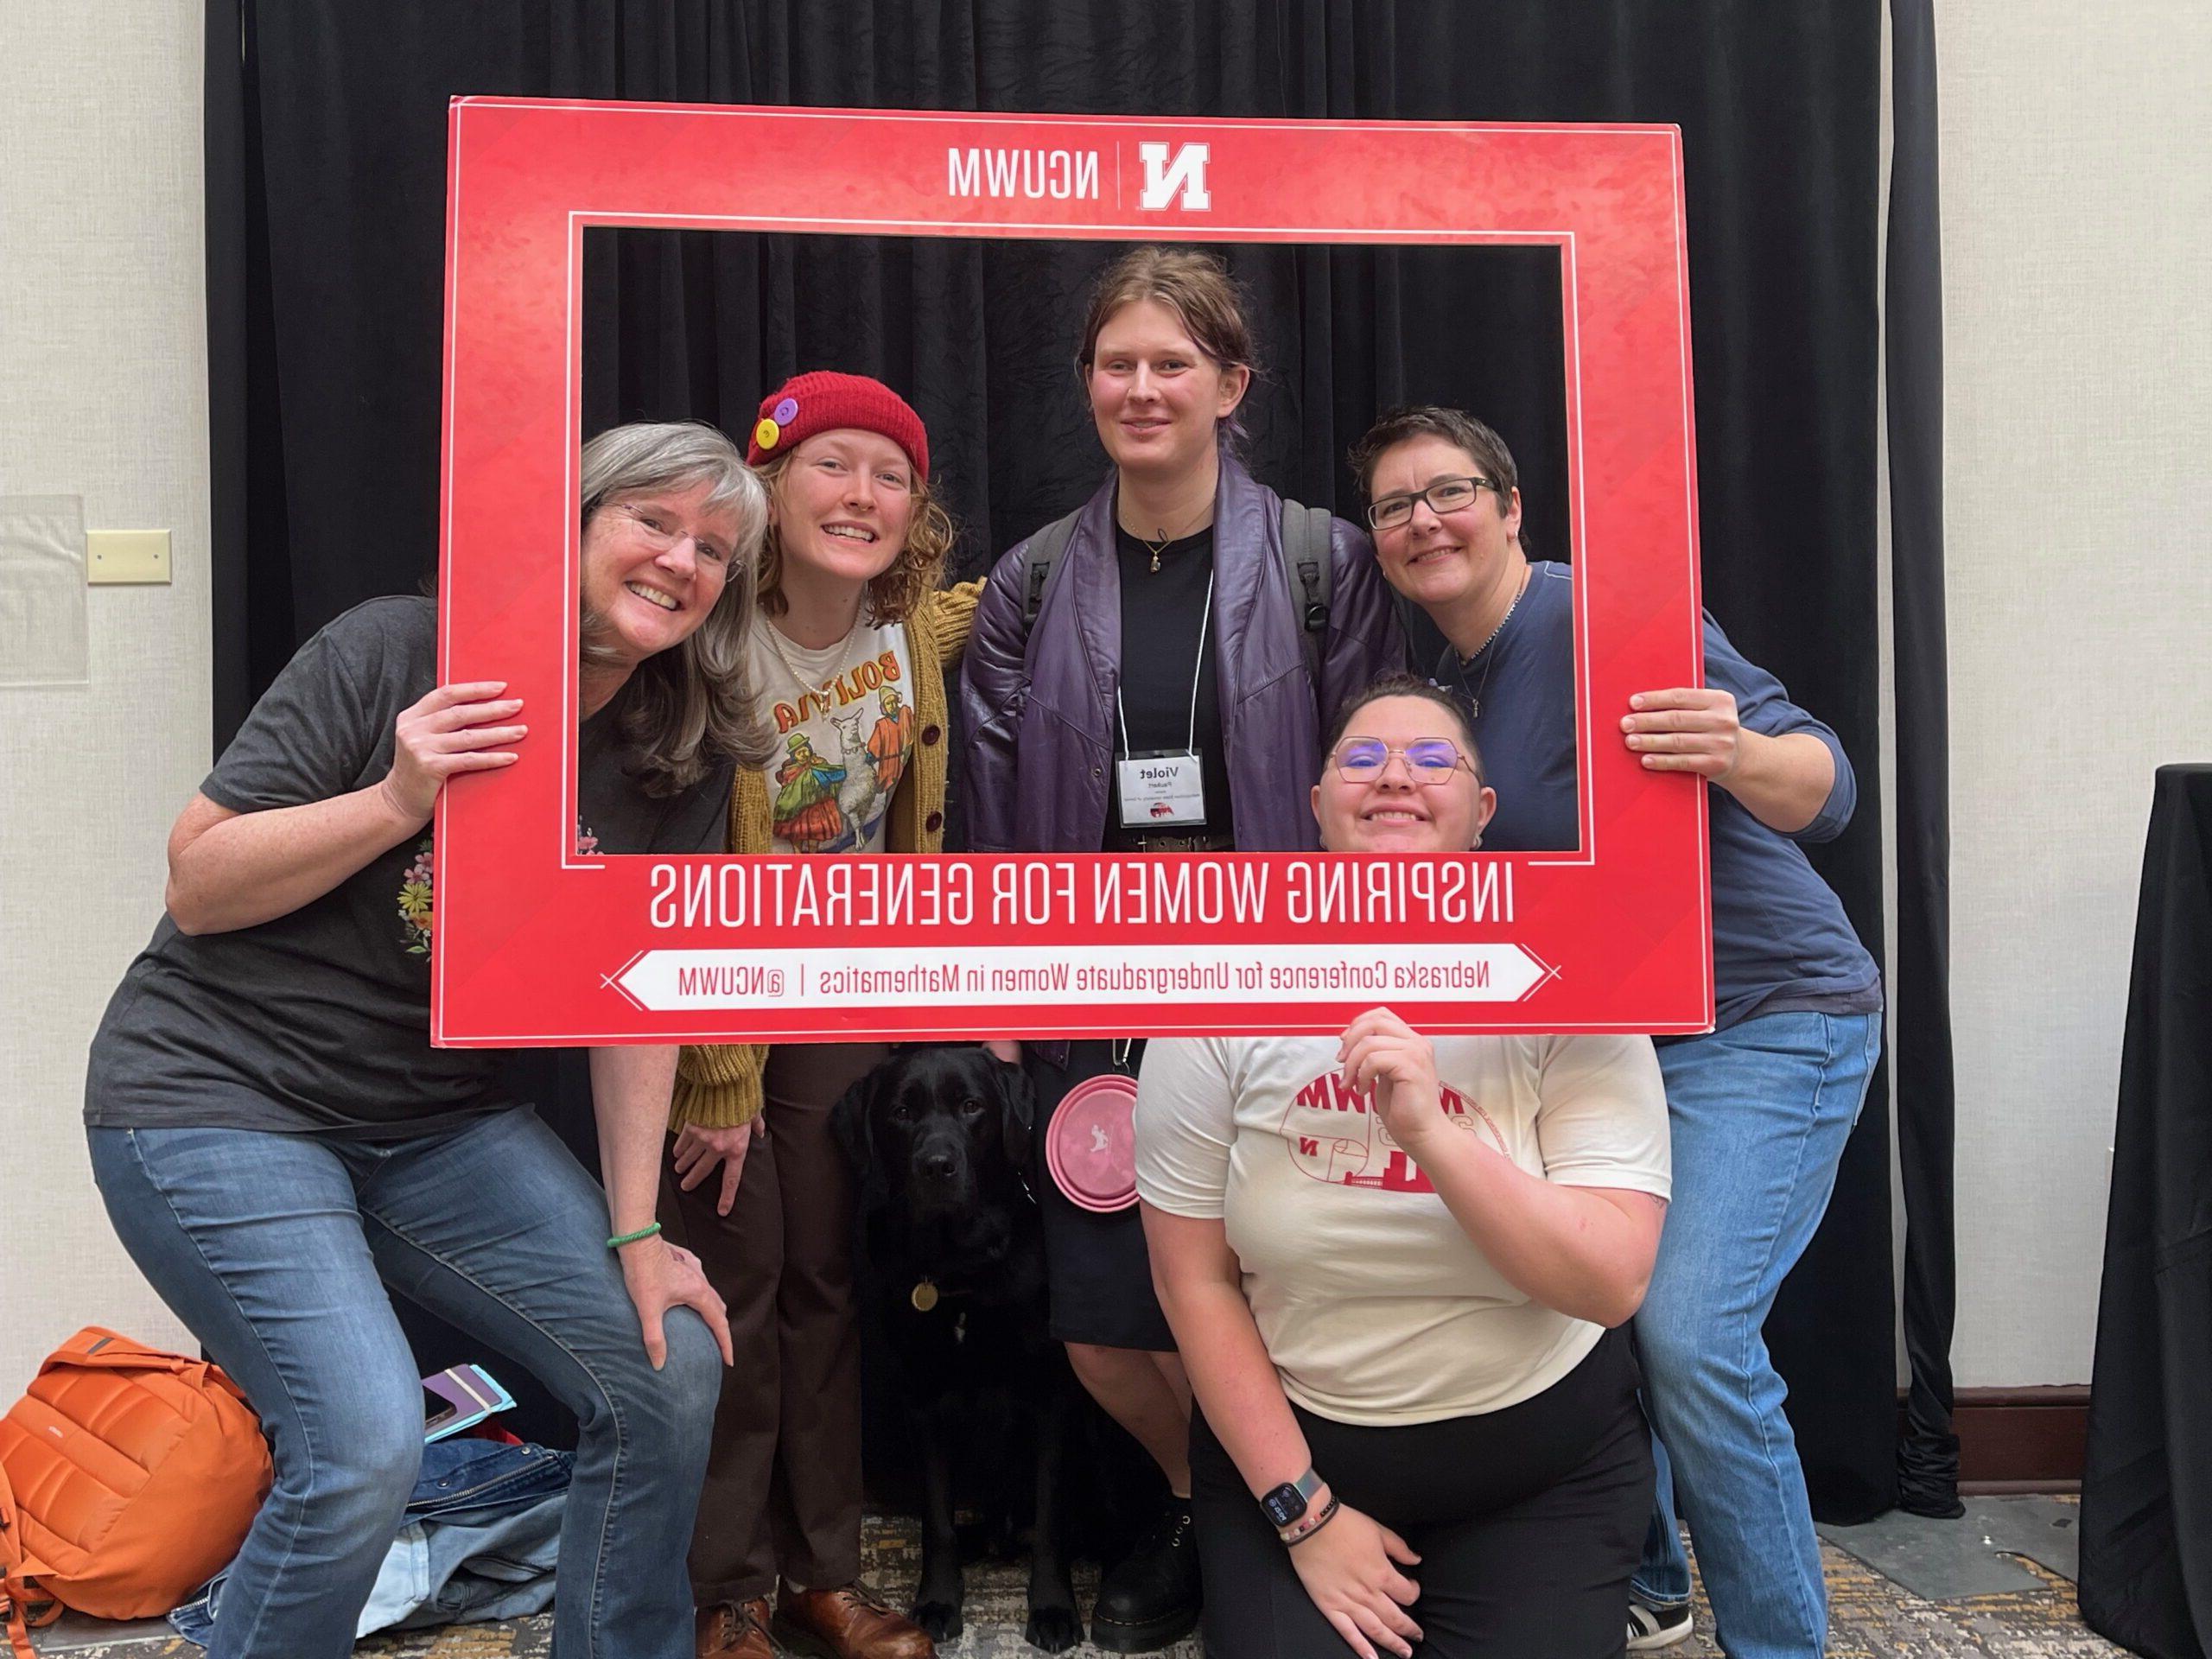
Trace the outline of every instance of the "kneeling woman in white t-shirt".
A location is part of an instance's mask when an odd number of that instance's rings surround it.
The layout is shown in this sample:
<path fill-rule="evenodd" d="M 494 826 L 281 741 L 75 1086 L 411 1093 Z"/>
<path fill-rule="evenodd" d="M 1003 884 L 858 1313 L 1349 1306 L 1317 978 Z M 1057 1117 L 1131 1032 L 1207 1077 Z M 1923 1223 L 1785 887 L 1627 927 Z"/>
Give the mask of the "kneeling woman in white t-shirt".
<path fill-rule="evenodd" d="M 1642 1300 L 1670 1187 L 1667 1111 L 1653 1048 L 1644 1037 L 1422 1037 L 1379 1007 L 1334 1038 L 1264 1037 L 1154 1041 L 1144 1059 L 1137 1110 L 1138 1180 L 1155 1281 L 1197 1397 L 1191 1448 L 1209 1652 L 1216 1659 L 1339 1659 L 1343 1653 L 1595 1659 L 1622 1653 L 1629 1584 L 1643 1541 L 1653 1473 L 1625 1324 Z M 1465 721 L 1446 693 L 1399 676 L 1347 707 L 1312 796 L 1325 847 L 1338 852 L 1472 849 L 1496 803 Z"/>

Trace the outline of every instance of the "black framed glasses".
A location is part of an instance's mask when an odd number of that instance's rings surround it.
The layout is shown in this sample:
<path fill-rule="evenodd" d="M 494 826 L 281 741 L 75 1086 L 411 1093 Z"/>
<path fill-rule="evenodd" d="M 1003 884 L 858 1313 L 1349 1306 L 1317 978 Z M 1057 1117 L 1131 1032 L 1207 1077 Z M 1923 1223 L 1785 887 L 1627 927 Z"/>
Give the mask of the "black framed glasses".
<path fill-rule="evenodd" d="M 1433 512 L 1440 516 L 1470 505 L 1482 488 L 1499 489 L 1494 480 L 1479 476 L 1440 479 L 1421 491 L 1383 497 L 1370 503 L 1365 515 L 1371 528 L 1378 530 L 1394 528 L 1410 521 L 1416 503 L 1426 501 Z"/>
<path fill-rule="evenodd" d="M 1408 776 L 1418 785 L 1434 785 L 1448 781 L 1461 766 L 1474 769 L 1456 745 L 1446 739 L 1418 739 L 1400 749 L 1372 737 L 1348 736 L 1340 741 L 1331 760 L 1340 778 L 1351 783 L 1370 783 L 1382 777 L 1393 756 L 1403 759 Z"/>

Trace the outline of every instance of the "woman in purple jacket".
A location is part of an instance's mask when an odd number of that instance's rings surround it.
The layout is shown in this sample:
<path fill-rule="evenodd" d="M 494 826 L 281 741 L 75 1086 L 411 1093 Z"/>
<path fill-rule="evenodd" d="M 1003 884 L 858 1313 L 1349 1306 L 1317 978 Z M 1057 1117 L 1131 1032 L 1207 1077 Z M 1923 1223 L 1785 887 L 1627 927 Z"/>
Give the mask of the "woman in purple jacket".
<path fill-rule="evenodd" d="M 1319 736 L 1341 700 L 1402 664 L 1403 645 L 1365 534 L 1340 518 L 1329 521 L 1325 571 L 1295 594 L 1284 549 L 1285 503 L 1247 473 L 1227 445 L 1252 376 L 1251 335 L 1232 279 L 1209 255 L 1144 245 L 1109 266 L 1096 286 L 1076 364 L 1112 472 L 1070 525 L 1052 527 L 1002 556 L 985 587 L 964 666 L 963 797 L 971 849 L 979 852 L 1301 850 L 1315 845 L 1307 790 L 1319 766 Z M 1196 1553 L 1189 1537 L 1188 1384 L 1156 1299 L 1136 1211 L 1098 1216 L 1078 1208 L 1042 1180 L 1053 1329 L 1089 1391 L 1155 1459 L 1172 1493 L 1168 1510 L 1102 1585 L 1090 1639 L 1113 1652 L 1165 1647 L 1196 1625 L 1199 1603 Z M 1047 1113 L 1077 1082 L 1114 1068 L 1134 1075 L 1141 1045 L 1080 1040 L 1031 1044 L 1023 1059 Z M 1065 537 L 1057 558 L 1032 558 L 1032 549 Z"/>

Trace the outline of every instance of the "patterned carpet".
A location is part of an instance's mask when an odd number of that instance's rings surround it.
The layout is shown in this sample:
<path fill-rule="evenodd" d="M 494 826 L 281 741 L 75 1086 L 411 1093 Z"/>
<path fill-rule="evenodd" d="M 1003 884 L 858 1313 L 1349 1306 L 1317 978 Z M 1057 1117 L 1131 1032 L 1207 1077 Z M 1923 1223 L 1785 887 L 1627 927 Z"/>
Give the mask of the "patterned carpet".
<path fill-rule="evenodd" d="M 1829 1659 L 1893 1659 L 1904 1654 L 1933 1659 L 2095 1659 L 2123 1652 L 2092 1634 L 2081 1624 L 2070 1582 L 2024 1556 L 2007 1556 L 2033 1577 L 2037 1586 L 1997 1594 L 1940 1599 L 1913 1594 L 1829 1541 L 1821 1548 L 1833 1609 Z M 967 1633 L 943 1650 L 947 1659 L 1013 1659 L 1034 1653 L 1023 1641 L 1023 1569 L 1018 1562 L 982 1562 L 968 1570 Z M 544 1659 L 551 1649 L 549 1618 L 372 1637 L 356 1649 L 359 1659 Z M 73 1618 L 37 1641 L 41 1656 L 70 1655 L 70 1659 L 196 1659 L 200 1649 L 157 1626 L 106 1626 Z M 918 1568 L 918 1542 L 911 1522 L 896 1518 L 869 1522 L 868 1552 L 872 1578 L 896 1603 L 911 1592 Z M 1669 1651 L 1681 1659 L 1718 1655 L 1700 1590 L 1696 1636 Z M 1096 1570 L 1077 1573 L 1078 1593 L 1086 1607 L 1096 1584 Z M 1194 1638 L 1175 1649 L 1173 1659 L 1202 1659 Z M 1083 1656 L 1097 1652 L 1086 1644 L 1073 1651 Z M 1930 1522 L 1929 1528 L 1967 1524 Z"/>

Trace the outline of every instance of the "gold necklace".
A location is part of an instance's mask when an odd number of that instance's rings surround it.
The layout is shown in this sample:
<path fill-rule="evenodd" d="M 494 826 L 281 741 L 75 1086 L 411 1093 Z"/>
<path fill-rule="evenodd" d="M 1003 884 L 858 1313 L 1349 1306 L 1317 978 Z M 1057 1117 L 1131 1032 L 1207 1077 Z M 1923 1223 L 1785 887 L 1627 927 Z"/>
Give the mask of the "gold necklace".
<path fill-rule="evenodd" d="M 819 689 L 796 668 L 785 651 L 779 632 L 766 616 L 757 616 L 756 620 L 766 635 L 773 652 L 802 694 L 816 692 Z M 851 653 L 851 643 L 865 619 L 858 616 L 841 644 L 841 654 L 831 677 L 842 671 Z"/>

